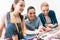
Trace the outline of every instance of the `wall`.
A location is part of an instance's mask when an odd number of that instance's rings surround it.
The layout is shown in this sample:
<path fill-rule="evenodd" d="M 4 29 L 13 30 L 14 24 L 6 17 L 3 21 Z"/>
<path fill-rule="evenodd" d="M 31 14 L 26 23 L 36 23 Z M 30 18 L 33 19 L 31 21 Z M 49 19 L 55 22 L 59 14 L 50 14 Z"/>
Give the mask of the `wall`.
<path fill-rule="evenodd" d="M 50 9 L 54 10 L 56 14 L 58 22 L 60 23 L 60 19 L 59 16 L 60 18 L 59 12 L 60 14 L 60 7 L 59 3 L 60 5 L 60 0 L 25 0 L 25 8 L 22 14 L 23 14 L 23 15 L 27 13 L 27 8 L 30 6 L 34 6 L 36 9 L 36 15 L 37 15 L 41 12 L 40 7 L 40 6 L 42 2 L 46 2 L 50 5 Z M 0 20 L 1 18 L 4 14 L 7 14 L 5 13 L 9 11 L 14 0 L 0 0 Z"/>

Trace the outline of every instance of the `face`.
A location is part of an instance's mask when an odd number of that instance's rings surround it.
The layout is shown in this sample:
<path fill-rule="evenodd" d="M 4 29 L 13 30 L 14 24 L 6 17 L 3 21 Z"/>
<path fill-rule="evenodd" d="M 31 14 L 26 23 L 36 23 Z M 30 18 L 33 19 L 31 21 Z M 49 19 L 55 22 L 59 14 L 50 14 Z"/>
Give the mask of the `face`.
<path fill-rule="evenodd" d="M 14 9 L 15 7 L 14 11 L 18 13 L 22 13 L 24 9 L 25 5 L 25 2 L 21 0 L 16 4 L 15 3 Z"/>
<path fill-rule="evenodd" d="M 33 9 L 29 9 L 28 14 L 28 16 L 30 20 L 34 20 L 36 16 L 35 10 Z"/>
<path fill-rule="evenodd" d="M 48 15 L 49 9 L 49 7 L 47 6 L 43 6 L 41 9 L 44 15 Z"/>

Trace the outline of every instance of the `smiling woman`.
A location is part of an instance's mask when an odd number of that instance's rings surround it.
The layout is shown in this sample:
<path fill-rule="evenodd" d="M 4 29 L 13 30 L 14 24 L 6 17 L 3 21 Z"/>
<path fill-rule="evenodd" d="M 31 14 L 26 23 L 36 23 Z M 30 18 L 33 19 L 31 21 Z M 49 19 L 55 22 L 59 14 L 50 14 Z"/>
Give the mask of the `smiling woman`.
<path fill-rule="evenodd" d="M 6 27 L 6 32 L 4 38 L 5 39 L 11 38 L 9 39 L 11 40 L 17 40 L 25 38 L 24 37 L 24 30 L 25 26 L 21 25 L 24 24 L 23 20 L 23 16 L 20 14 L 23 12 L 25 5 L 25 1 L 23 0 L 14 0 L 14 3 L 12 4 L 11 11 L 8 12 L 3 18 L 0 23 L 1 24 L 0 27 L 0 33 L 2 33 L 3 28 Z"/>
<path fill-rule="evenodd" d="M 13 3 L 14 0 L 0 0 L 0 33 L 2 33 L 2 29 L 3 29 L 2 24 L 3 24 L 3 26 L 5 26 L 8 25 L 6 24 L 7 22 L 5 23 L 5 21 L 6 20 L 5 17 L 7 18 L 6 16 L 7 16 L 7 15 L 4 14 L 7 14 L 6 12 L 10 13 L 10 14 L 13 14 L 14 13 L 16 18 L 18 19 L 20 18 L 17 18 L 17 15 L 18 13 L 22 12 L 23 15 L 26 14 L 27 12 L 26 12 L 27 10 L 26 10 L 29 6 L 32 6 L 35 7 L 36 10 L 36 15 L 38 15 L 42 11 L 40 10 L 40 6 L 42 2 L 47 2 L 50 6 L 49 8 L 55 11 L 58 22 L 58 24 L 60 24 L 60 11 L 59 10 L 60 10 L 60 5 L 59 4 L 60 4 L 60 0 L 57 0 L 55 1 L 55 0 L 48 0 L 47 1 L 45 0 L 43 1 L 43 0 L 30 0 L 28 1 L 28 0 L 26 0 L 23 2 L 23 5 L 19 5 L 21 3 L 21 1 L 18 3 L 18 5 L 17 4 Z M 22 7 L 22 6 L 25 7 L 25 9 L 24 8 L 20 9 L 20 6 Z M 14 21 L 13 19 L 11 19 L 11 21 L 13 25 L 13 22 L 12 21 Z M 12 3 L 15 5 L 13 6 Z M 11 8 L 11 5 L 12 5 L 12 8 Z M 8 12 L 8 11 L 11 11 L 11 12 Z M 9 14 L 8 14 L 8 17 L 9 17 Z M 6 25 L 4 25 L 4 22 Z M 26 4 L 25 6 L 24 4 Z M 14 12 L 12 12 L 14 10 Z M 16 10 L 18 11 L 16 12 Z M 45 11 L 44 9 L 43 11 Z M 12 15 L 10 15 L 10 16 L 12 16 Z M 10 18 L 12 18 L 12 17 L 10 17 Z M 18 20 L 17 22 L 19 22 Z M 12 10 L 9 9 L 12 9 Z M 46 9 L 49 10 L 49 9 Z M 26 2 L 24 3 L 24 2 Z M 16 8 L 14 9 L 14 8 Z M 23 11 L 23 10 L 25 10 Z M 58 5 L 57 5 L 58 4 Z M 18 5 L 19 5 L 19 6 Z M 15 13 L 16 12 L 16 13 Z M 16 14 L 17 13 L 17 14 Z M 4 32 L 4 31 L 3 31 Z M 1 34 L 0 34 L 1 35 Z M 3 35 L 3 34 L 2 34 Z M 13 37 L 14 38 L 14 37 Z M 3 38 L 2 39 L 3 39 Z"/>
<path fill-rule="evenodd" d="M 27 13 L 27 19 L 25 21 L 26 27 L 29 31 L 26 33 L 26 37 L 24 38 L 28 39 L 36 36 L 37 34 L 42 33 L 44 32 L 42 28 L 43 27 L 41 22 L 40 18 L 36 16 L 36 12 L 34 7 L 30 6 L 29 8 L 28 6 Z"/>

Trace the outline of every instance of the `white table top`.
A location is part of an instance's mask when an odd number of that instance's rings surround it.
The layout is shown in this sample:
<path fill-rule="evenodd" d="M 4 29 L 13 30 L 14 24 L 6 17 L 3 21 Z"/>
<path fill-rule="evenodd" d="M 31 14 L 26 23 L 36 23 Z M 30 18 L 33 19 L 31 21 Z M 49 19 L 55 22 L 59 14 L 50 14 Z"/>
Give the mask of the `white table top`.
<path fill-rule="evenodd" d="M 45 40 L 46 40 L 51 37 L 55 36 L 60 33 L 60 25 L 59 27 L 53 28 L 52 31 L 46 32 L 43 34 L 39 36 L 41 38 Z M 56 38 L 56 40 L 57 40 L 57 39 Z"/>

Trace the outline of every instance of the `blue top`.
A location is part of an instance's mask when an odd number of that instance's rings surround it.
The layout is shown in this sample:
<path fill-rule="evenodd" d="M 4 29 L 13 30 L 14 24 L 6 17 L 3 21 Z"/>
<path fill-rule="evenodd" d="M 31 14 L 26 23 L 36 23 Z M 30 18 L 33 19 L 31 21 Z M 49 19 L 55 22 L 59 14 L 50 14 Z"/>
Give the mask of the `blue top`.
<path fill-rule="evenodd" d="M 19 33 L 17 30 L 15 26 L 15 24 L 10 22 L 10 12 L 8 12 L 7 17 L 8 23 L 6 28 L 5 39 L 8 38 L 10 38 L 12 40 L 12 36 L 14 35 L 18 35 L 18 39 L 22 39 L 23 37 L 21 33 L 20 34 L 21 30 L 21 26 L 20 23 L 17 23 L 19 31 Z"/>
<path fill-rule="evenodd" d="M 39 26 L 42 26 L 42 23 L 39 17 L 34 17 L 36 18 L 32 21 L 30 21 L 28 17 L 25 21 L 26 26 L 28 30 L 34 31 L 34 30 L 39 28 Z M 27 34 L 27 37 L 31 37 L 36 36 L 36 34 Z"/>
<path fill-rule="evenodd" d="M 29 20 L 29 18 L 25 20 L 25 22 L 27 29 L 34 31 L 34 30 L 40 28 L 38 27 L 42 25 L 42 23 L 39 17 L 34 17 L 36 18 L 32 21 Z"/>
<path fill-rule="evenodd" d="M 55 13 L 53 10 L 49 10 L 48 16 L 50 17 L 52 25 L 53 24 L 58 24 Z M 43 26 L 45 26 L 46 22 L 46 20 L 43 13 L 40 13 L 39 16 L 42 22 Z"/>

